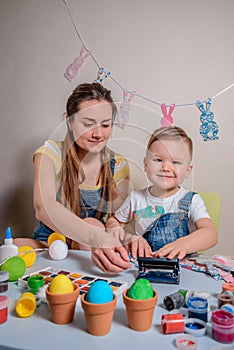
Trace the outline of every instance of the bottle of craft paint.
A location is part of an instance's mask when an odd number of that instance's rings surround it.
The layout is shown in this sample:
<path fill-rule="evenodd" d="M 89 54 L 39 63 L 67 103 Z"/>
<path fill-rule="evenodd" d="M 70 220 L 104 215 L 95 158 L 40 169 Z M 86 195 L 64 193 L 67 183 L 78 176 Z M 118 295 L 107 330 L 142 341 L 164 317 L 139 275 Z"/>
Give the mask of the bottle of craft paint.
<path fill-rule="evenodd" d="M 234 315 L 224 310 L 217 310 L 212 313 L 212 319 L 211 317 L 212 325 L 212 335 L 213 339 L 219 342 L 226 343 L 232 343 L 234 340 Z"/>
<path fill-rule="evenodd" d="M 223 283 L 222 286 L 222 292 L 229 291 L 231 291 L 234 295 L 234 283 Z"/>
<path fill-rule="evenodd" d="M 8 297 L 6 296 L 0 296 L 0 324 L 1 324 L 7 321 L 8 313 Z"/>
<path fill-rule="evenodd" d="M 0 293 L 3 293 L 7 291 L 8 289 L 8 288 L 9 272 L 7 271 L 0 271 Z"/>
<path fill-rule="evenodd" d="M 191 318 L 197 318 L 202 320 L 205 322 L 207 322 L 208 318 L 208 303 L 207 299 L 200 297 L 190 297 L 188 300 L 187 304 L 188 310 L 188 317 Z"/>
<path fill-rule="evenodd" d="M 177 292 L 175 293 L 174 293 L 164 297 L 164 305 L 167 310 L 170 311 L 174 309 L 178 309 L 184 306 L 185 301 L 184 297 L 182 293 Z"/>
<path fill-rule="evenodd" d="M 218 307 L 220 310 L 222 306 L 226 304 L 229 304 L 234 305 L 234 299 L 233 295 L 229 294 L 225 292 L 224 293 L 220 293 L 218 296 Z"/>
<path fill-rule="evenodd" d="M 29 292 L 34 293 L 32 294 L 37 295 L 40 289 L 40 288 L 44 286 L 44 277 L 40 275 L 34 275 L 30 277 L 29 277 L 27 281 L 28 283 L 28 288 Z"/>
<path fill-rule="evenodd" d="M 18 255 L 18 248 L 14 243 L 13 245 L 13 241 L 11 229 L 9 226 L 6 230 L 6 235 L 4 240 L 4 244 L 0 247 L 0 262 L 10 257 Z"/>
<path fill-rule="evenodd" d="M 182 314 L 163 314 L 161 318 L 161 327 L 164 334 L 167 334 L 184 332 L 185 324 L 184 319 Z"/>

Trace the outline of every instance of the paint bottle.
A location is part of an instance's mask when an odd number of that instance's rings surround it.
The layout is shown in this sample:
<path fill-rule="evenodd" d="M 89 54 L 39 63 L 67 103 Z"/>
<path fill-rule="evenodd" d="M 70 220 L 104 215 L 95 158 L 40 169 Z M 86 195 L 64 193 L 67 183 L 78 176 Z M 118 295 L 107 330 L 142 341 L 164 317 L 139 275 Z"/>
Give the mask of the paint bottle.
<path fill-rule="evenodd" d="M 174 293 L 164 297 L 164 305 L 167 310 L 170 311 L 174 309 L 178 309 L 182 307 L 184 305 L 185 301 L 184 297 L 182 293 L 177 292 L 175 293 Z"/>
<path fill-rule="evenodd" d="M 7 321 L 8 313 L 8 297 L 6 296 L 0 296 L 0 324 L 1 324 Z"/>
<path fill-rule="evenodd" d="M 34 275 L 28 278 L 28 288 L 29 292 L 34 293 L 32 294 L 37 295 L 40 289 L 40 288 L 44 286 L 44 277 L 40 275 Z"/>
<path fill-rule="evenodd" d="M 233 295 L 227 294 L 229 293 L 223 292 L 225 293 L 220 293 L 218 296 L 218 307 L 220 310 L 222 306 L 226 304 L 229 304 L 234 305 L 234 299 Z"/>
<path fill-rule="evenodd" d="M 188 300 L 187 306 L 188 308 L 188 317 L 191 318 L 197 318 L 202 320 L 205 322 L 207 322 L 208 318 L 208 302 L 206 298 L 198 297 L 190 297 Z"/>
<path fill-rule="evenodd" d="M 161 318 L 161 327 L 164 334 L 167 334 L 184 332 L 185 324 L 184 319 L 182 314 L 163 314 Z"/>
<path fill-rule="evenodd" d="M 224 310 L 217 310 L 212 313 L 212 319 L 211 317 L 212 325 L 212 335 L 213 339 L 219 342 L 226 343 L 232 343 L 234 340 L 234 315 Z"/>
<path fill-rule="evenodd" d="M 187 302 L 189 297 L 194 295 L 195 293 L 195 292 L 191 290 L 187 290 L 179 289 L 177 292 L 182 294 L 184 298 L 184 302 L 185 300 L 184 304 L 186 308 L 187 306 Z"/>
<path fill-rule="evenodd" d="M 9 226 L 6 230 L 6 235 L 4 240 L 4 244 L 0 247 L 0 262 L 4 262 L 2 261 L 10 257 L 18 255 L 18 248 L 14 243 L 13 245 L 13 241 L 11 229 Z"/>
<path fill-rule="evenodd" d="M 223 283 L 222 286 L 222 292 L 229 291 L 231 291 L 234 295 L 234 283 Z"/>
<path fill-rule="evenodd" d="M 234 315 L 234 305 L 228 304 L 224 304 L 221 308 L 221 309 L 231 313 Z"/>
<path fill-rule="evenodd" d="M 0 271 L 0 293 L 3 293 L 7 291 L 8 290 L 8 286 L 9 272 L 7 271 Z"/>
<path fill-rule="evenodd" d="M 208 303 L 208 313 L 210 310 L 210 304 L 211 294 L 209 292 L 203 291 L 199 291 L 201 292 L 194 292 L 193 296 L 201 297 L 207 299 Z"/>
<path fill-rule="evenodd" d="M 24 292 L 18 300 L 16 304 L 16 312 L 18 315 L 19 316 L 23 318 L 29 317 L 33 314 L 36 309 L 37 304 L 36 303 L 36 299 L 35 295 L 30 292 Z"/>
<path fill-rule="evenodd" d="M 197 338 L 191 335 L 185 334 L 183 335 L 179 335 L 176 339 L 176 347 L 180 350 L 196 350 L 198 347 L 198 343 Z"/>

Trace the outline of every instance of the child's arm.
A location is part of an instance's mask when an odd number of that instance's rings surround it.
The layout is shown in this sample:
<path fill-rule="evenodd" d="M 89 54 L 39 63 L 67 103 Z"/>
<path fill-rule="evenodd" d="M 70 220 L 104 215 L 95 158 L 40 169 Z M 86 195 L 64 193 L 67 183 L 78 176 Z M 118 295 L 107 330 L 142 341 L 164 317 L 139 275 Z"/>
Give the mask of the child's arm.
<path fill-rule="evenodd" d="M 165 256 L 170 259 L 172 259 L 177 256 L 179 259 L 183 259 L 185 255 L 210 248 L 216 245 L 218 240 L 217 236 L 217 232 L 211 220 L 207 218 L 202 218 L 197 220 L 195 224 L 196 230 L 188 235 L 184 237 L 178 239 L 171 243 L 167 244 L 163 247 L 157 251 L 152 254 L 156 257 L 161 257 Z"/>

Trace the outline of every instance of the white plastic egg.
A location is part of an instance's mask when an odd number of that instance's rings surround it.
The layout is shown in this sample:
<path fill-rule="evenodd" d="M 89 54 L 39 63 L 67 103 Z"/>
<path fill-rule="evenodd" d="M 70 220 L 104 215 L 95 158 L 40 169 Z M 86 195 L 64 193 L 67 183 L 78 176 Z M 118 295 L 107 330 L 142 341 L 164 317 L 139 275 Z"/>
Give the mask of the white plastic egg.
<path fill-rule="evenodd" d="M 64 241 L 60 240 L 56 240 L 52 242 L 49 247 L 49 253 L 50 257 L 54 260 L 62 260 L 66 258 L 68 254 L 68 248 L 67 244 Z"/>

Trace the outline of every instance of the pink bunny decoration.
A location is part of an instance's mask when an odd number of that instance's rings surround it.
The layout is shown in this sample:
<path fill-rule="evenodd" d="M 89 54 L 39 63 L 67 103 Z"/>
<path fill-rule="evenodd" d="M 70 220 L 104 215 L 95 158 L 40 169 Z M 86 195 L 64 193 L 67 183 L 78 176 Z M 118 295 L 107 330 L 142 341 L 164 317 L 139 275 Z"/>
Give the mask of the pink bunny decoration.
<path fill-rule="evenodd" d="M 136 94 L 136 91 L 130 92 L 129 92 L 126 90 L 124 90 L 123 93 L 123 101 L 120 106 L 119 110 L 116 117 L 116 124 L 123 129 L 129 118 L 129 113 L 131 105 L 131 101 Z"/>
<path fill-rule="evenodd" d="M 80 68 L 83 64 L 86 57 L 87 58 L 91 53 L 91 51 L 88 51 L 83 47 L 82 46 L 79 56 L 74 59 L 73 63 L 70 64 L 66 69 L 65 74 L 64 72 L 64 77 L 70 81 L 72 81 L 76 75 L 77 75 Z M 85 53 L 86 51 L 86 55 Z"/>
<path fill-rule="evenodd" d="M 163 118 L 161 120 L 161 127 L 164 127 L 172 125 L 174 120 L 173 121 L 172 114 L 173 113 L 175 106 L 175 104 L 171 104 L 169 108 L 169 112 L 167 112 L 167 108 L 165 104 L 162 104 L 161 107 L 161 109 L 163 113 Z"/>

